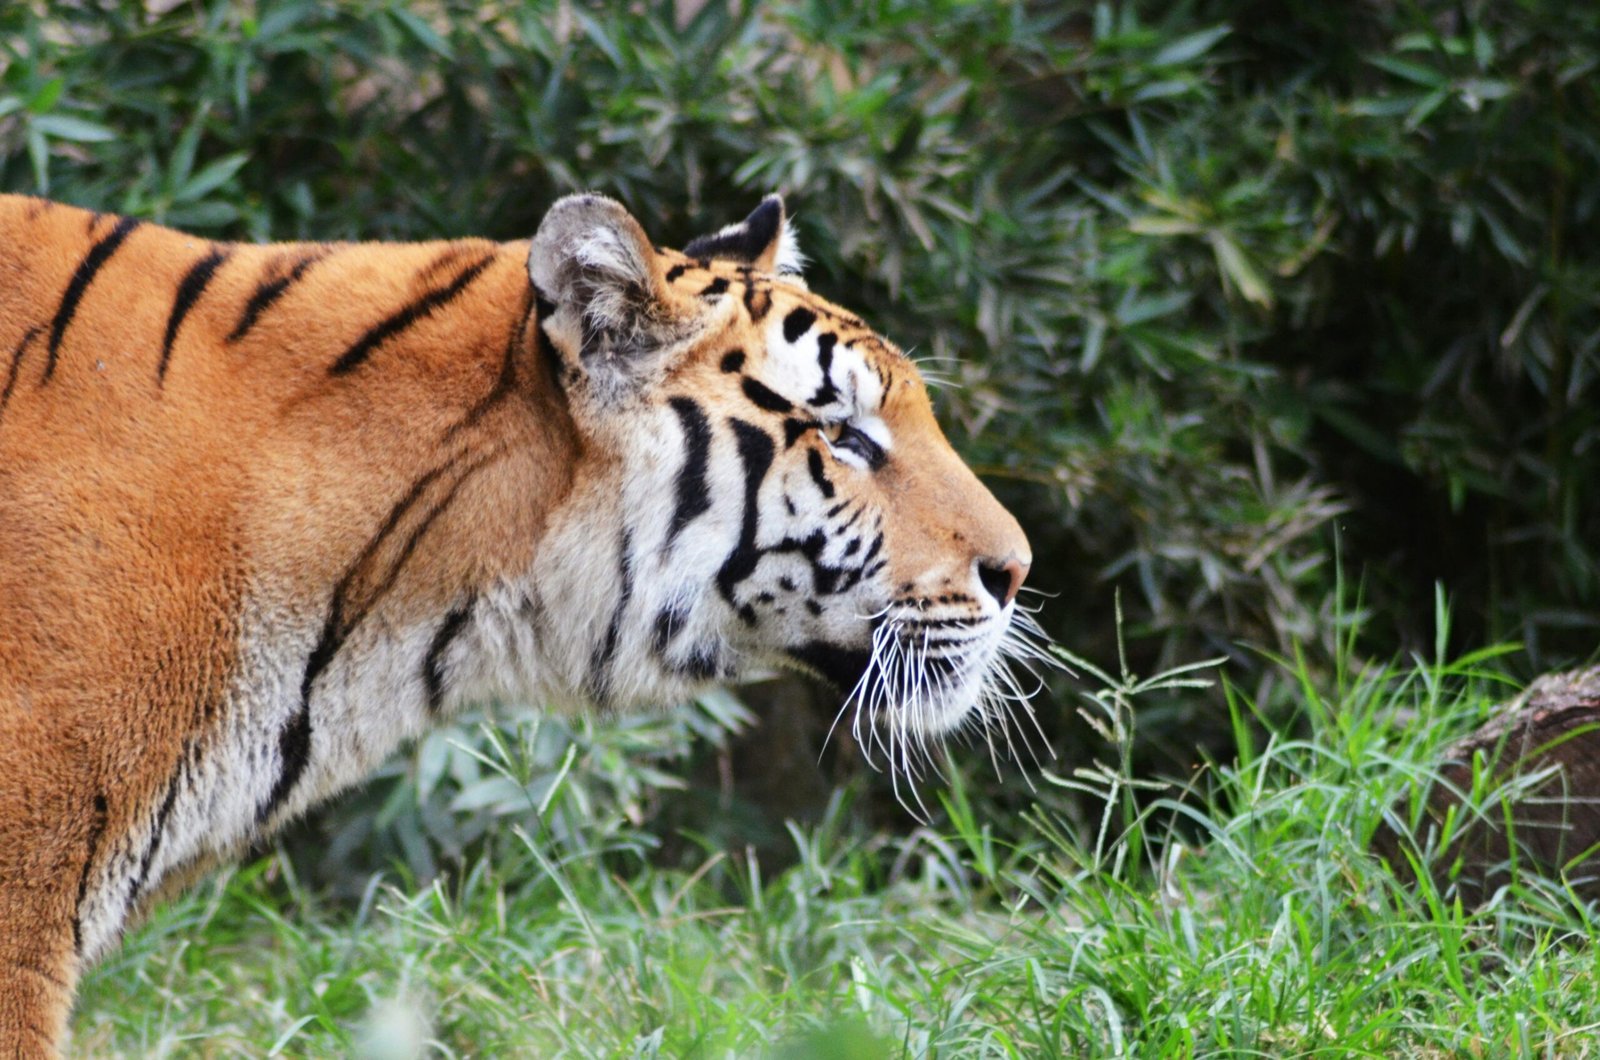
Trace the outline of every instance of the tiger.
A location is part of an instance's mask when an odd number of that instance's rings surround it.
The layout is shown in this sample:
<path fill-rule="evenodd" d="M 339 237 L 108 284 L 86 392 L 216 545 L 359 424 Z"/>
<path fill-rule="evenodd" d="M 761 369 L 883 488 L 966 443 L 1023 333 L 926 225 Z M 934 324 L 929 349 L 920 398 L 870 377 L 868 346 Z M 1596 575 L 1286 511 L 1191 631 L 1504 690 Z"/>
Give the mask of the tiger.
<path fill-rule="evenodd" d="M 0 1056 L 57 1056 L 79 978 L 153 904 L 369 773 L 399 746 L 468 703 L 513 698 L 579 710 L 614 711 L 681 701 L 778 665 L 834 684 L 869 741 L 904 766 L 917 748 L 960 729 L 1004 724 L 1028 612 L 1016 599 L 1033 560 L 1026 535 L 940 432 L 920 366 L 856 315 L 812 293 L 782 197 L 769 195 L 743 220 L 674 250 L 655 245 L 624 205 L 597 193 L 556 200 L 530 240 L 241 244 L 210 241 L 143 220 L 20 196 L 0 196 Z"/>

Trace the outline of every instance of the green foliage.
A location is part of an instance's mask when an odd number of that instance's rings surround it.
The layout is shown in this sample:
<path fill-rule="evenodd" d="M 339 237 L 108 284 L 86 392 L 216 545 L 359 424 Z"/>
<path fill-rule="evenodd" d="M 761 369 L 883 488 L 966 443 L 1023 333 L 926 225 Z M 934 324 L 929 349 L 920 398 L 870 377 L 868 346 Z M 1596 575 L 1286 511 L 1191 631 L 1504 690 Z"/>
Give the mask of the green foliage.
<path fill-rule="evenodd" d="M 1066 594 L 1046 617 L 1075 644 L 1108 629 L 1106 578 L 1127 584 L 1137 622 L 1168 661 L 1241 644 L 1327 643 L 1328 522 L 1344 511 L 1346 561 L 1369 573 L 1368 601 L 1404 639 L 1426 628 L 1428 589 L 1441 577 L 1457 589 L 1474 630 L 1520 631 L 1540 662 L 1591 645 L 1599 595 L 1594 397 L 1600 269 L 1586 231 L 1600 205 L 1600 109 L 1591 72 L 1600 56 L 1600 15 L 1580 4 L 1332 6 L 1298 0 L 1282 10 L 1243 0 L 1145 5 L 809 0 L 743 5 L 579 5 L 482 0 L 123 3 L 7 5 L 0 19 L 0 187 L 41 192 L 235 238 L 526 236 L 557 193 L 590 186 L 621 196 L 661 238 L 676 241 L 735 217 L 773 186 L 791 194 L 824 290 L 854 302 L 956 384 L 943 397 L 958 442 L 1028 517 L 1042 584 Z"/>
<path fill-rule="evenodd" d="M 472 710 L 430 731 L 405 753 L 392 758 L 331 813 L 319 815 L 291 830 L 278 841 L 293 854 L 307 882 L 334 896 L 357 900 L 376 871 L 399 868 L 412 884 L 434 880 L 442 870 L 472 858 L 496 856 L 521 842 L 513 828 L 535 822 L 543 840 L 566 844 L 581 834 L 590 848 L 631 867 L 656 853 L 660 840 L 641 825 L 659 816 L 662 799 L 685 786 L 680 775 L 696 738 L 716 745 L 749 724 L 751 715 L 730 694 L 720 691 L 675 711 L 600 720 L 553 715 L 524 705 L 500 704 L 491 712 Z"/>

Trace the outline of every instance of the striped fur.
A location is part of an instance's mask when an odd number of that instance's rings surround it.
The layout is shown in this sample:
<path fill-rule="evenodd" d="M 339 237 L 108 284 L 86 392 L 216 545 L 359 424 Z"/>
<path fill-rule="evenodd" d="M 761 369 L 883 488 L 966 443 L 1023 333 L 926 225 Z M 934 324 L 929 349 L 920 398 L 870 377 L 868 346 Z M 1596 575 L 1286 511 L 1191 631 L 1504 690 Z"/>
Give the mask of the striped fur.
<path fill-rule="evenodd" d="M 683 254 L 654 248 L 622 207 L 594 195 L 560 201 L 529 243 L 219 245 L 149 224 L 29 199 L 0 197 L 0 1055 L 50 1055 L 60 1045 L 75 979 L 150 902 L 368 772 L 401 742 L 471 698 L 504 693 L 592 710 L 669 702 L 775 662 L 811 669 L 839 685 L 887 737 L 892 760 L 922 738 L 991 719 L 995 667 L 1016 615 L 1012 599 L 1030 558 L 1023 534 L 942 439 L 915 366 L 854 316 L 811 294 L 793 273 L 800 260 L 777 198 Z"/>

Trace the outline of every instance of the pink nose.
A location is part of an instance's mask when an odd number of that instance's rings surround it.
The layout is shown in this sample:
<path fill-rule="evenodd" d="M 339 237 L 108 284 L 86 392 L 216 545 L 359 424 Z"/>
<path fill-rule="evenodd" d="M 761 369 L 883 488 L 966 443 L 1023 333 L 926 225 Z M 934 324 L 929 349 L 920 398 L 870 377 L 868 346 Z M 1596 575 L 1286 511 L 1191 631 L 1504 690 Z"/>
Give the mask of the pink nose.
<path fill-rule="evenodd" d="M 978 577 L 983 586 L 999 603 L 1003 609 L 1013 601 L 1029 570 L 1031 565 L 1013 556 L 1004 560 L 984 559 L 978 561 Z"/>

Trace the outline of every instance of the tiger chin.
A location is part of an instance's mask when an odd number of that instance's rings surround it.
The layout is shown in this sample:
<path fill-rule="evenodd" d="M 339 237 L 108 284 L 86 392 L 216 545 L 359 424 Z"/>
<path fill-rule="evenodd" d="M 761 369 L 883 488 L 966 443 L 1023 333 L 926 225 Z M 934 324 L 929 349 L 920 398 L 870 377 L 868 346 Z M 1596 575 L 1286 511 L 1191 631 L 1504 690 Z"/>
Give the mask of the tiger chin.
<path fill-rule="evenodd" d="M 677 700 L 772 664 L 801 667 L 839 686 L 860 738 L 903 766 L 925 741 L 963 727 L 1001 725 L 1022 694 L 1005 660 L 1038 652 L 1016 597 L 1032 559 L 1024 534 L 942 437 L 917 366 L 855 315 L 808 291 L 781 200 L 769 196 L 743 221 L 676 251 L 655 247 L 622 205 L 598 195 L 557 201 L 530 242 L 218 244 L 149 224 L 24 197 L 0 198 L 0 1057 L 51 1055 L 60 1047 L 76 979 L 151 901 L 368 773 L 399 744 L 473 699 L 497 693 L 610 710 Z"/>

